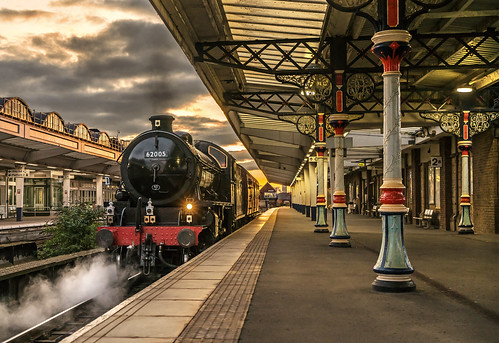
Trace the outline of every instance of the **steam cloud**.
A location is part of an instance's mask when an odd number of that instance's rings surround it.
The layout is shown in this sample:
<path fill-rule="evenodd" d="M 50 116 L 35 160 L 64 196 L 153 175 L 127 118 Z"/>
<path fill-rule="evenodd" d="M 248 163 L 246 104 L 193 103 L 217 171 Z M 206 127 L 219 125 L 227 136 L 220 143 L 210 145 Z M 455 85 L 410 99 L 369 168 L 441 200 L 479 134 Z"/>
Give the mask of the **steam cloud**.
<path fill-rule="evenodd" d="M 0 304 L 0 339 L 9 337 L 22 330 L 37 324 L 57 313 L 89 298 L 98 297 L 97 303 L 103 306 L 110 306 L 120 300 L 124 294 L 124 289 L 119 287 L 119 276 L 115 265 L 110 263 L 100 256 L 84 263 L 79 263 L 74 267 L 65 269 L 55 281 L 51 281 L 43 277 L 34 277 L 25 289 L 24 294 L 15 308 L 6 304 Z"/>

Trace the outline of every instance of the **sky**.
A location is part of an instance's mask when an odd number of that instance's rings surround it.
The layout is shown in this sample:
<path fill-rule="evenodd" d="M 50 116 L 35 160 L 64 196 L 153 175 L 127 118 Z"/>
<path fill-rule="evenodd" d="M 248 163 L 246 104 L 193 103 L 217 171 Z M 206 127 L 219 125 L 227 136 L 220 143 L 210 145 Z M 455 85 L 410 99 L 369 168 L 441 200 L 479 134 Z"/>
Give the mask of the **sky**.
<path fill-rule="evenodd" d="M 230 152 L 238 162 L 255 175 L 262 185 L 267 181 L 236 136 L 221 110 L 212 98 L 166 27 L 147 0 L 0 0 L 0 97 L 21 97 L 34 110 L 44 112 L 54 111 L 59 113 L 65 122 L 84 123 L 90 128 L 96 128 L 107 133 L 111 136 L 130 137 L 150 128 L 149 116 L 153 114 L 170 113 L 175 115 L 174 130 L 185 130 L 190 132 L 194 139 L 203 139 L 217 143 Z"/>

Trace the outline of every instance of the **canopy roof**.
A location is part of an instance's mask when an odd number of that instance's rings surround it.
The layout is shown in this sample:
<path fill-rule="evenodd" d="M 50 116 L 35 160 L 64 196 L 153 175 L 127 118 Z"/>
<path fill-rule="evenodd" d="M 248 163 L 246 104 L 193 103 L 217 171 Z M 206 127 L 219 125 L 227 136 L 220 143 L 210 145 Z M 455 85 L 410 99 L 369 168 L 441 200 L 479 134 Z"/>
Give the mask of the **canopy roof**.
<path fill-rule="evenodd" d="M 314 139 L 298 132 L 296 123 L 300 115 L 315 113 L 315 108 L 292 83 L 310 74 L 310 69 L 318 66 L 318 72 L 330 75 L 338 68 L 337 59 L 346 53 L 345 73 L 348 97 L 347 102 L 348 112 L 352 115 L 348 130 L 382 128 L 382 64 L 370 51 L 374 29 L 365 16 L 340 11 L 330 6 L 326 0 L 225 0 L 213 1 L 191 0 L 150 0 L 214 98 L 222 109 L 237 135 L 270 182 L 290 185 Z M 486 108 L 498 96 L 493 86 L 499 78 L 498 65 L 499 45 L 496 31 L 499 15 L 495 1 L 485 0 L 452 1 L 444 7 L 430 10 L 416 18 L 408 28 L 413 37 L 411 42 L 412 50 L 403 62 L 401 70 L 402 126 L 415 129 L 436 124 L 419 116 L 420 111 L 446 108 L 452 110 L 457 106 L 455 87 L 472 84 L 482 101 L 479 105 Z M 363 11 L 375 17 L 377 1 L 361 0 L 330 0 L 341 6 L 371 2 Z M 410 16 L 423 8 L 407 0 L 407 11 Z M 422 3 L 435 4 L 444 0 L 423 0 Z M 374 147 L 373 153 L 378 154 L 378 147 Z"/>

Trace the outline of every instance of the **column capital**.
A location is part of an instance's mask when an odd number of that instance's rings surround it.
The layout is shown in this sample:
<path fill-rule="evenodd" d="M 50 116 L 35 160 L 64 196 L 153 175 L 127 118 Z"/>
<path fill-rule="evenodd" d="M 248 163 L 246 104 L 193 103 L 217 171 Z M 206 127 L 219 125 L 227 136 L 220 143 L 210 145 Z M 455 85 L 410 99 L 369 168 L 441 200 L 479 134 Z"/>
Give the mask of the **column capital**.
<path fill-rule="evenodd" d="M 463 141 L 458 141 L 458 149 L 462 151 L 463 153 L 465 152 L 469 152 L 471 149 L 472 145 L 472 141 L 466 140 L 461 140 Z"/>
<path fill-rule="evenodd" d="M 335 113 L 330 115 L 329 120 L 330 118 L 330 123 L 334 130 L 335 136 L 343 136 L 345 127 L 349 124 L 348 115 L 349 114 L 339 113 Z"/>
<path fill-rule="evenodd" d="M 325 143 L 321 144 L 317 144 L 316 142 L 315 148 L 314 148 L 317 154 L 317 158 L 323 158 L 324 156 L 325 151 L 327 150 L 326 145 Z"/>
<path fill-rule="evenodd" d="M 371 51 L 382 61 L 384 68 L 384 72 L 400 72 L 400 64 L 402 60 L 411 48 L 409 42 L 412 37 L 408 31 L 404 30 L 387 30 L 383 31 L 380 31 L 374 34 L 371 40 L 373 41 L 374 45 Z"/>
<path fill-rule="evenodd" d="M 389 43 L 396 41 L 401 42 L 409 43 L 412 37 L 412 35 L 406 30 L 392 29 L 388 29 L 390 30 L 385 30 L 376 32 L 371 39 L 374 44 L 375 45 L 388 42 Z"/>

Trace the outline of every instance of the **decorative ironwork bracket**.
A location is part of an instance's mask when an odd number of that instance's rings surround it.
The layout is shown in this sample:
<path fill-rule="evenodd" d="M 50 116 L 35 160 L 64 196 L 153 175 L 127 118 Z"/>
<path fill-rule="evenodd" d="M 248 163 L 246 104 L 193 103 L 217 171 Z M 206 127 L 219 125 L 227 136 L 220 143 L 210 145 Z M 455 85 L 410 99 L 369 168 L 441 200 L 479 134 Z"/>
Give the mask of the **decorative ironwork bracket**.
<path fill-rule="evenodd" d="M 450 133 L 459 137 L 462 139 L 470 139 L 477 134 L 485 131 L 489 128 L 492 121 L 499 117 L 499 111 L 492 109 L 488 110 L 465 111 L 461 112 L 441 112 L 437 111 L 433 112 L 426 111 L 419 114 L 423 118 L 432 120 L 438 123 L 441 129 L 445 132 Z"/>

